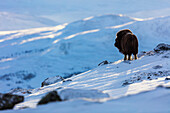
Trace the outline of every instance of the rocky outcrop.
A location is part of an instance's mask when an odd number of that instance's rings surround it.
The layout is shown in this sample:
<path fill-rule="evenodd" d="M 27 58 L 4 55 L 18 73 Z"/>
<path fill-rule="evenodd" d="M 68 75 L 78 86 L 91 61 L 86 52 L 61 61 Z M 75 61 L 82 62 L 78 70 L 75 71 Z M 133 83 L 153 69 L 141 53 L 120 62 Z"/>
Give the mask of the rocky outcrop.
<path fill-rule="evenodd" d="M 25 94 L 31 94 L 31 91 L 34 89 L 24 89 L 17 87 L 19 88 L 10 89 L 12 90 L 8 93 L 13 94 L 20 94 L 18 93 Z"/>
<path fill-rule="evenodd" d="M 124 86 L 138 82 L 140 82 L 144 80 L 153 80 L 157 79 L 161 77 L 166 77 L 170 75 L 170 71 L 168 70 L 166 71 L 162 71 L 148 72 L 150 73 L 144 72 L 137 72 L 134 77 L 130 77 L 130 78 L 125 80 L 122 85 L 123 86 Z M 169 79 L 164 79 L 167 80 Z"/>
<path fill-rule="evenodd" d="M 38 105 L 46 104 L 50 102 L 58 101 L 62 101 L 59 95 L 58 95 L 57 91 L 52 91 L 50 92 L 45 96 L 38 102 Z"/>
<path fill-rule="evenodd" d="M 110 63 L 106 60 L 104 61 L 102 61 L 102 62 L 98 64 L 98 66 L 102 66 Z"/>
<path fill-rule="evenodd" d="M 50 102 L 55 102 L 55 101 L 57 102 L 69 100 L 76 99 L 81 99 L 85 98 L 92 99 L 98 99 L 109 98 L 109 95 L 106 93 L 104 93 L 98 90 L 92 90 L 76 89 L 68 88 L 66 89 L 60 90 L 59 93 L 56 91 L 52 91 L 50 92 L 45 96 L 38 102 L 38 105 L 46 104 Z"/>
<path fill-rule="evenodd" d="M 159 44 L 155 47 L 153 51 L 145 52 L 147 51 L 141 51 L 138 55 L 139 58 L 146 55 L 149 56 L 157 55 L 162 54 L 165 52 L 169 51 L 170 49 L 170 45 L 168 44 L 161 43 Z M 161 57 L 164 58 L 169 58 L 170 57 L 170 53 L 167 53 L 167 55 Z"/>
<path fill-rule="evenodd" d="M 24 96 L 15 95 L 9 94 L 0 94 L 0 110 L 10 109 L 14 109 L 12 108 L 16 105 L 14 104 L 17 104 L 24 101 Z"/>
<path fill-rule="evenodd" d="M 156 48 L 154 48 L 154 51 L 158 53 L 162 51 L 166 51 L 170 50 L 170 45 L 168 44 L 160 43 L 162 44 L 158 44 Z"/>
<path fill-rule="evenodd" d="M 46 79 L 41 83 L 41 87 L 42 87 L 52 84 L 62 81 L 64 81 L 64 78 L 58 75 L 57 76 L 51 77 L 50 77 Z"/>

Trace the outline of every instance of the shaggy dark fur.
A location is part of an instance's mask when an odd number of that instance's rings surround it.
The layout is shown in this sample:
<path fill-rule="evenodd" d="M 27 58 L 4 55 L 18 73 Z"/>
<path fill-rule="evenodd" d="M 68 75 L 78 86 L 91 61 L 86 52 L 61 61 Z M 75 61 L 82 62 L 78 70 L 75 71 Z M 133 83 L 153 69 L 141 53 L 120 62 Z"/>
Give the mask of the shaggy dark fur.
<path fill-rule="evenodd" d="M 131 54 L 132 56 L 132 54 L 134 55 L 134 59 L 137 59 L 138 47 L 138 40 L 136 36 L 128 29 L 125 29 L 120 31 L 115 35 L 117 36 L 115 40 L 115 45 L 114 43 L 115 47 L 116 47 L 120 50 L 118 51 L 124 54 L 124 60 L 127 60 L 127 54 L 128 56 L 128 60 L 132 60 Z"/>

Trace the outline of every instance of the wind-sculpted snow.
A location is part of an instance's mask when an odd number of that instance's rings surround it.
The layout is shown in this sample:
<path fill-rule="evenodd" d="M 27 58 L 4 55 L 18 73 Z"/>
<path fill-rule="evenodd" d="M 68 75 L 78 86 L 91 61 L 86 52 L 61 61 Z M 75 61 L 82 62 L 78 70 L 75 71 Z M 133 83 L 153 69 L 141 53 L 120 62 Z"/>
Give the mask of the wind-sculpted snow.
<path fill-rule="evenodd" d="M 69 100 L 74 99 L 85 98 L 94 99 L 98 99 L 109 98 L 109 95 L 105 93 L 103 93 L 97 90 L 87 90 L 77 89 L 73 89 L 69 88 L 71 89 L 65 89 L 61 91 L 59 95 L 60 95 L 63 100 Z"/>
<path fill-rule="evenodd" d="M 26 29 L 33 28 L 41 27 L 54 26 L 60 24 L 56 22 L 49 19 L 37 16 L 30 15 L 24 14 L 18 14 L 6 12 L 0 12 L 0 31 L 16 30 Z"/>
<path fill-rule="evenodd" d="M 160 50 L 159 53 L 156 51 L 151 51 L 156 54 L 150 55 L 146 53 L 146 54 L 142 56 L 137 60 L 130 61 L 126 61 L 120 60 L 110 64 L 103 65 L 78 75 L 70 78 L 73 81 L 65 82 L 58 82 L 54 84 L 48 85 L 48 86 L 30 90 L 30 94 L 17 92 L 16 94 L 21 94 L 25 96 L 25 101 L 15 106 L 15 110 L 16 109 L 28 108 L 23 111 L 28 112 L 36 112 L 49 109 L 53 112 L 57 111 L 64 112 L 80 112 L 83 107 L 85 109 L 81 112 L 87 113 L 88 112 L 121 112 L 119 111 L 125 112 L 129 111 L 133 113 L 140 111 L 147 111 L 151 113 L 157 112 L 163 112 L 168 113 L 169 109 L 170 99 L 169 101 L 170 83 L 169 79 L 170 77 L 169 68 L 170 62 L 169 57 L 165 58 L 161 57 L 166 55 L 169 56 L 169 50 Z M 42 106 L 37 106 L 37 104 L 42 97 L 49 92 L 56 90 L 61 98 L 67 101 L 60 102 L 56 102 Z M 159 44 L 164 46 L 156 46 L 161 48 L 164 47 L 169 47 L 169 45 Z M 123 84 L 127 81 L 132 83 L 127 84 Z M 22 112 L 22 110 L 17 110 L 17 112 Z M 30 108 L 36 108 L 34 109 L 28 109 Z M 14 110 L 9 112 L 15 112 Z M 6 111 L 7 113 L 10 111 Z"/>
<path fill-rule="evenodd" d="M 170 41 L 168 37 L 169 33 L 168 29 L 170 25 L 169 23 L 170 17 L 167 17 L 149 20 L 140 20 L 131 18 L 126 16 L 118 15 L 105 15 L 101 16 L 93 17 L 88 18 L 68 24 L 68 23 L 54 27 L 39 28 L 23 30 L 13 31 L 0 31 L 0 53 L 1 51 L 0 60 L 0 76 L 10 73 L 15 73 L 23 70 L 29 73 L 36 73 L 35 77 L 26 83 L 19 85 L 23 88 L 27 88 L 28 84 L 32 87 L 39 87 L 42 81 L 49 77 L 57 75 L 61 75 L 63 77 L 69 76 L 69 77 L 96 67 L 101 61 L 108 60 L 109 62 L 113 62 L 123 58 L 122 56 L 113 45 L 117 32 L 121 29 L 128 28 L 132 30 L 134 34 L 138 37 L 139 41 L 139 50 L 141 51 L 145 50 L 146 51 L 150 50 L 160 42 L 164 42 L 169 43 Z M 8 92 L 12 88 L 18 88 L 17 83 L 15 86 L 15 81 L 9 81 L 4 83 L 1 80 L 0 84 L 3 84 L 4 87 L 0 87 L 2 92 Z"/>

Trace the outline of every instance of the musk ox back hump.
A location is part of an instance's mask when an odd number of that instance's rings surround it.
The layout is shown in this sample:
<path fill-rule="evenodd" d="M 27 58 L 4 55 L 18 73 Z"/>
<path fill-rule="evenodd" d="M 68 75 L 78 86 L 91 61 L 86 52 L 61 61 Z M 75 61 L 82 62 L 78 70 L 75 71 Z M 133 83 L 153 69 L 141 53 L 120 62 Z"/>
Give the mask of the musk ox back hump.
<path fill-rule="evenodd" d="M 116 34 L 115 45 L 114 43 L 115 47 L 117 47 L 118 48 L 120 52 L 122 52 L 121 41 L 124 35 L 126 35 L 128 33 L 132 33 L 129 29 L 125 29 L 120 31 Z"/>
<path fill-rule="evenodd" d="M 137 54 L 138 52 L 138 42 L 137 38 L 134 34 L 130 33 L 128 33 L 122 37 L 121 43 L 122 53 L 125 54 L 129 54 L 129 55 L 133 54 Z"/>

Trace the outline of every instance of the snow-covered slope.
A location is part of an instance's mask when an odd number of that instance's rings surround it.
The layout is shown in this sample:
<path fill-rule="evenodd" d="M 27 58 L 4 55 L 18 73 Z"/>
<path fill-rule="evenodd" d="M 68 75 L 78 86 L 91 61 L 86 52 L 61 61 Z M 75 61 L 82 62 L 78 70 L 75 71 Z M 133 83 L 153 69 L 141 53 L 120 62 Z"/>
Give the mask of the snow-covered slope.
<path fill-rule="evenodd" d="M 30 15 L 22 14 L 18 14 L 6 12 L 0 12 L 0 31 L 16 30 L 26 29 L 33 28 L 42 27 L 55 26 L 59 24 L 59 23 L 56 22 L 46 18 Z"/>
<path fill-rule="evenodd" d="M 138 36 L 139 42 L 139 51 L 146 51 L 150 50 L 159 43 L 163 42 L 168 43 L 170 42 L 168 37 L 170 33 L 168 30 L 170 26 L 170 17 L 165 17 L 148 20 L 142 20 L 131 18 L 126 16 L 118 15 L 105 15 L 101 16 L 93 17 L 88 18 L 68 24 L 59 25 L 55 27 L 38 28 L 32 29 L 12 31 L 0 31 L 0 53 L 1 51 L 0 60 L 0 78 L 1 76 L 0 84 L 4 86 L 0 88 L 2 92 L 6 92 L 13 88 L 24 88 L 39 87 L 42 81 L 48 77 L 58 75 L 60 75 L 64 77 L 69 76 L 83 72 L 93 68 L 97 66 L 97 64 L 104 60 L 112 61 L 112 62 L 122 58 L 123 57 L 113 45 L 116 33 L 121 29 L 129 28 Z"/>
<path fill-rule="evenodd" d="M 25 102 L 19 104 L 14 107 L 17 109 L 28 107 L 34 108 L 36 109 L 31 109 L 27 108 L 24 110 L 13 110 L 5 111 L 5 113 L 26 112 L 24 113 L 31 112 L 41 112 L 43 113 L 49 110 L 53 113 L 57 111 L 65 113 L 66 112 L 74 112 L 76 113 L 81 112 L 85 113 L 92 112 L 129 112 L 134 113 L 138 112 L 141 113 L 145 112 L 150 113 L 161 112 L 168 113 L 170 110 L 169 106 L 170 102 L 169 94 L 170 92 L 170 66 L 169 68 L 170 62 L 170 51 L 163 51 L 165 52 L 159 51 L 161 52 L 149 52 L 142 56 L 138 60 L 132 61 L 127 61 L 125 62 L 120 60 L 113 63 L 98 67 L 94 69 L 70 78 L 73 81 L 64 82 L 60 82 L 47 86 L 41 88 L 33 89 L 30 94 L 24 94 L 25 98 Z M 62 102 L 55 102 L 45 105 L 41 106 L 37 106 L 37 103 L 47 92 L 57 90 L 62 98 L 66 95 L 67 98 L 73 99 L 68 101 Z M 102 91 L 104 94 L 96 93 L 96 98 L 94 98 L 95 94 L 91 91 L 92 89 Z M 81 96 L 78 94 L 81 94 L 82 98 L 78 98 Z M 105 95 L 108 93 L 109 97 Z M 77 93 L 77 99 L 75 98 Z M 84 93 L 82 93 L 84 89 Z"/>

